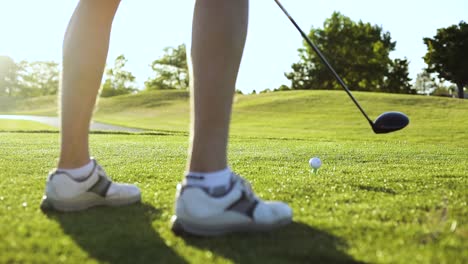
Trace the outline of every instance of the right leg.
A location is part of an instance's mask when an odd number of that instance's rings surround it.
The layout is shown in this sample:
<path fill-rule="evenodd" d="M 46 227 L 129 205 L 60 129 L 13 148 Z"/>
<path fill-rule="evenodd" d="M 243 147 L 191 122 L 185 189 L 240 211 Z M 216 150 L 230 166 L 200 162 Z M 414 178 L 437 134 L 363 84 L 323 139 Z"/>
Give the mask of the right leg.
<path fill-rule="evenodd" d="M 200 235 L 218 235 L 238 231 L 251 231 L 270 230 L 291 222 L 292 210 L 287 204 L 279 202 L 264 202 L 255 196 L 246 180 L 231 172 L 227 165 L 227 153 L 228 134 L 235 84 L 246 38 L 248 15 L 248 0 L 197 0 L 195 6 L 192 40 L 191 113 L 192 121 L 187 175 L 177 194 L 176 213 L 172 219 L 174 232 L 183 231 Z"/>
<path fill-rule="evenodd" d="M 50 174 L 46 186 L 46 192 L 41 205 L 41 209 L 53 209 L 61 211 L 76 211 L 99 205 L 123 205 L 132 203 L 140 200 L 140 192 L 136 186 L 115 183 L 111 182 L 105 173 L 95 160 L 90 159 L 88 139 L 89 126 L 98 92 L 100 87 L 108 51 L 111 28 L 113 19 L 121 0 L 81 0 L 78 5 L 69 23 L 63 45 L 63 66 L 61 86 L 61 140 L 60 157 L 57 170 Z"/>
<path fill-rule="evenodd" d="M 193 25 L 191 55 L 192 59 L 191 92 L 191 122 L 188 170 L 194 172 L 210 172 L 222 170 L 227 167 L 227 151 L 229 124 L 236 81 L 246 39 L 248 19 L 248 0 L 196 0 Z"/>

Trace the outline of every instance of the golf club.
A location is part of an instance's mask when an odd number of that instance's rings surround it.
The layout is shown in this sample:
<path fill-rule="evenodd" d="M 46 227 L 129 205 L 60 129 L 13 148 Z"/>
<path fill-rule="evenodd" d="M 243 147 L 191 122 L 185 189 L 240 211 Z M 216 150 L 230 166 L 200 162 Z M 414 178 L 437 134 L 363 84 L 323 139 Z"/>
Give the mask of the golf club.
<path fill-rule="evenodd" d="M 338 82 L 345 90 L 349 96 L 367 120 L 376 134 L 388 133 L 402 129 L 409 124 L 409 118 L 404 114 L 400 112 L 386 112 L 382 114 L 374 121 L 371 120 L 357 101 L 351 93 L 347 86 L 341 78 L 336 72 L 318 48 L 310 39 L 298 25 L 279 1 L 280 0 L 274 0 L 277 4 L 293 24 L 301 34 L 304 39 L 310 46 L 333 75 Z"/>

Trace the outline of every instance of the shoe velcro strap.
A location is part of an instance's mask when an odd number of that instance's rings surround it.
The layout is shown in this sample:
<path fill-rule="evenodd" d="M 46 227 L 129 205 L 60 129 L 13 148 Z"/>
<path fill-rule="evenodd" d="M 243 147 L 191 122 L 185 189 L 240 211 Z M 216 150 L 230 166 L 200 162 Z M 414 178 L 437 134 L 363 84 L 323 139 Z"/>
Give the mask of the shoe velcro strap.
<path fill-rule="evenodd" d="M 259 203 L 257 199 L 253 199 L 247 195 L 243 192 L 241 197 L 235 202 L 229 206 L 226 210 L 234 211 L 245 215 L 251 218 L 253 218 L 253 213 L 258 204 Z"/>
<path fill-rule="evenodd" d="M 112 183 L 107 177 L 103 175 L 98 172 L 98 177 L 99 177 L 98 181 L 87 191 L 95 193 L 103 197 L 105 197 L 109 188 Z"/>

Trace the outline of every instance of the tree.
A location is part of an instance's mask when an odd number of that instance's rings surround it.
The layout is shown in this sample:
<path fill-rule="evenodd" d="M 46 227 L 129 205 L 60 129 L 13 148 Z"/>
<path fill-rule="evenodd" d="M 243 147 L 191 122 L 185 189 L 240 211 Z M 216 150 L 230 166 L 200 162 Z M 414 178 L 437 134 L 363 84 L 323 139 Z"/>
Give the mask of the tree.
<path fill-rule="evenodd" d="M 289 91 L 291 90 L 289 86 L 288 88 L 288 86 L 283 84 L 284 85 L 282 85 L 278 88 L 273 90 L 276 92 L 277 91 Z"/>
<path fill-rule="evenodd" d="M 385 91 L 390 83 L 385 83 L 385 79 L 395 82 L 405 90 L 407 86 L 407 78 L 404 74 L 408 62 L 404 60 L 392 61 L 388 54 L 395 49 L 396 43 L 392 41 L 389 32 L 384 32 L 381 27 L 360 21 L 356 22 L 335 11 L 325 22 L 322 29 L 312 28 L 309 34 L 310 39 L 315 42 L 337 72 L 349 86 L 352 90 L 371 91 Z M 292 65 L 292 72 L 285 75 L 292 82 L 291 89 L 342 89 L 312 49 L 304 42 L 305 48 L 299 49 L 300 61 Z"/>
<path fill-rule="evenodd" d="M 59 83 L 59 68 L 58 63 L 51 61 L 37 61 L 33 62 L 23 61 L 16 63 L 9 57 L 0 57 L 0 94 L 11 96 L 27 97 L 31 97 L 57 94 Z"/>
<path fill-rule="evenodd" d="M 169 47 L 164 49 L 165 55 L 164 53 L 163 57 L 152 62 L 151 67 L 155 72 L 156 74 L 155 78 L 150 78 L 145 84 L 147 90 L 168 89 L 188 89 L 189 85 L 189 79 L 187 59 L 186 50 L 186 46 L 183 44 L 175 48 Z"/>
<path fill-rule="evenodd" d="M 434 78 L 432 78 L 430 73 L 425 69 L 422 73 L 417 74 L 416 80 L 413 89 L 417 91 L 417 93 L 430 95 L 437 87 L 437 83 L 436 85 Z"/>
<path fill-rule="evenodd" d="M 0 96 L 4 95 L 11 96 L 14 94 L 15 89 L 17 86 L 17 75 L 18 67 L 16 63 L 10 57 L 4 56 L 0 56 Z"/>
<path fill-rule="evenodd" d="M 51 61 L 37 61 L 33 62 L 21 61 L 18 65 L 18 84 L 16 94 L 17 96 L 26 97 L 32 97 L 49 95 L 53 95 L 57 94 L 59 83 L 60 76 L 59 73 L 59 67 L 58 63 Z"/>
<path fill-rule="evenodd" d="M 126 94 L 132 93 L 138 90 L 135 86 L 135 76 L 130 72 L 124 70 L 125 65 L 128 61 L 124 55 L 119 55 L 115 60 L 113 68 L 107 69 L 106 74 L 106 79 L 102 87 L 102 90 L 100 96 L 103 97 L 108 97 Z"/>
<path fill-rule="evenodd" d="M 458 88 L 458 97 L 462 99 L 464 98 L 464 89 L 468 84 L 468 24 L 462 21 L 457 25 L 453 25 L 449 27 L 438 29 L 436 35 L 432 38 L 424 38 L 424 43 L 427 45 L 428 51 L 424 57 L 424 59 L 428 66 L 427 71 L 431 73 L 437 73 L 439 78 L 450 81 L 456 84 Z"/>
<path fill-rule="evenodd" d="M 452 94 L 450 88 L 442 85 L 441 86 L 437 86 L 430 94 L 432 96 L 450 97 L 452 97 Z"/>
<path fill-rule="evenodd" d="M 405 59 L 396 59 L 391 63 L 389 71 L 388 76 L 385 80 L 385 85 L 382 87 L 381 91 L 385 92 L 396 93 L 411 94 L 415 94 L 416 92 L 412 87 L 410 83 L 411 79 L 408 77 L 409 73 L 409 62 Z"/>

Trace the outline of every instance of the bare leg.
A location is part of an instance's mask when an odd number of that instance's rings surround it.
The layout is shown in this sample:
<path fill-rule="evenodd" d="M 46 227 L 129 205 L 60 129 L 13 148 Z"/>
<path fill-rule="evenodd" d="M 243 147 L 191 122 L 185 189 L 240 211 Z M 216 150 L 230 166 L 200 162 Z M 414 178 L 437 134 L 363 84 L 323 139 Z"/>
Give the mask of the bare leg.
<path fill-rule="evenodd" d="M 107 56 L 112 22 L 121 0 L 81 0 L 78 5 L 69 23 L 63 46 L 63 68 L 61 88 L 61 152 L 58 167 L 63 169 L 80 167 L 90 162 L 88 143 L 89 126 L 97 95 L 101 82 Z"/>
<path fill-rule="evenodd" d="M 193 26 L 191 55 L 192 59 L 191 110 L 191 131 L 188 166 L 188 171 L 209 172 L 220 170 L 227 167 L 227 146 L 229 126 L 235 85 L 246 38 L 248 19 L 248 0 L 196 0 Z"/>
<path fill-rule="evenodd" d="M 176 197 L 175 214 L 171 219 L 172 229 L 175 233 L 188 233 L 204 236 L 220 235 L 241 230 L 247 231 L 270 230 L 292 222 L 292 210 L 287 204 L 280 202 L 265 202 L 255 196 L 245 179 L 233 174 L 227 166 L 226 154 L 230 119 L 234 90 L 246 36 L 248 16 L 248 0 L 196 0 L 193 29 L 192 54 L 193 71 L 191 89 L 192 94 L 191 101 L 191 135 L 188 165 L 189 172 L 185 177 L 183 184 L 178 186 Z"/>

